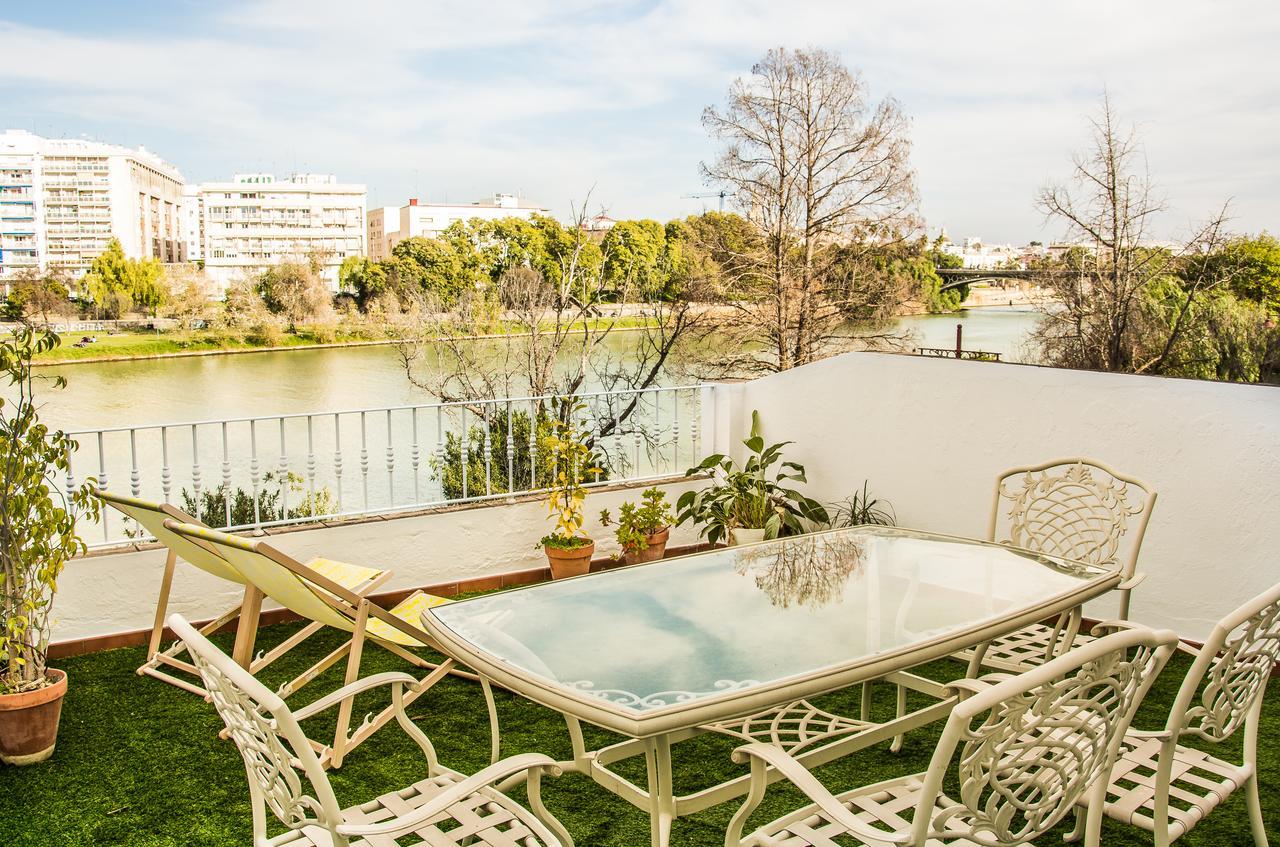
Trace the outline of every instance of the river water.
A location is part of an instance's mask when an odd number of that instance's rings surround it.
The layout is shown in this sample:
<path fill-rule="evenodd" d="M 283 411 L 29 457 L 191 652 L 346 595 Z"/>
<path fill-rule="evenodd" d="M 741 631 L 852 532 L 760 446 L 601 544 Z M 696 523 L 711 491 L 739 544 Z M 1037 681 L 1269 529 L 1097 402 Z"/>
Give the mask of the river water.
<path fill-rule="evenodd" d="M 435 399 L 411 383 L 393 346 L 367 346 L 110 362 L 40 368 L 41 375 L 63 375 L 69 383 L 63 391 L 38 391 L 43 420 L 52 427 L 72 431 L 145 426 L 83 437 L 71 464 L 76 481 L 92 475 L 109 488 L 181 504 L 223 484 L 230 490 L 277 492 L 283 512 L 320 492 L 332 495 L 327 512 L 353 513 L 500 493 L 504 488 L 490 486 L 520 449 L 485 443 L 474 409 L 429 409 L 340 414 L 334 412 L 422 405 Z M 701 459 L 697 389 L 651 393 L 641 398 L 630 429 L 618 431 L 599 442 L 614 479 L 680 473 Z M 1038 316 L 1034 311 L 994 307 L 945 316 L 916 316 L 899 319 L 896 329 L 910 331 L 914 346 L 954 347 L 957 322 L 964 326 L 964 348 L 997 352 L 1010 361 L 1025 360 L 1023 345 Z M 473 433 L 471 471 L 463 476 L 462 493 L 446 495 L 438 473 L 446 439 Z M 91 544 L 118 541 L 131 530 L 114 517 L 90 534 Z M 620 332 L 607 339 L 609 357 L 627 357 L 638 336 Z M 597 398 L 587 419 L 599 421 L 614 417 L 624 404 L 615 399 Z M 505 417 L 534 413 L 532 403 L 490 404 L 484 414 Z M 229 504 L 224 503 L 225 519 L 205 517 L 224 526 L 232 523 Z M 546 482 L 519 479 L 519 487 L 536 487 Z M 224 424 L 211 422 L 235 418 L 257 419 Z M 148 426 L 212 421 L 190 426 Z"/>
<path fill-rule="evenodd" d="M 66 376 L 69 385 L 64 390 L 43 393 L 42 418 L 55 429 L 80 430 L 143 424 L 285 414 L 301 412 L 384 407 L 431 402 L 433 398 L 409 382 L 393 347 L 372 346 L 96 363 L 42 368 L 41 374 Z M 999 352 L 1008 361 L 1028 361 L 1023 345 L 1040 314 L 1032 309 L 986 308 L 945 315 L 924 315 L 899 318 L 895 329 L 912 331 L 916 346 L 953 348 L 957 323 L 963 325 L 963 348 Z M 629 335 L 621 332 L 610 339 L 614 355 L 625 350 Z"/>

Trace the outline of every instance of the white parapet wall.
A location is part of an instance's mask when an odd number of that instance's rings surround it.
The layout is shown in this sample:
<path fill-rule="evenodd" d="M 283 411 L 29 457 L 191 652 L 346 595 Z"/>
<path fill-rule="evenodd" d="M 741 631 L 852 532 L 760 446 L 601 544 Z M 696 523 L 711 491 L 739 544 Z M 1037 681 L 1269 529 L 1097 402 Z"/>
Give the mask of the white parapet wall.
<path fill-rule="evenodd" d="M 545 566 L 545 555 L 534 545 L 550 528 L 544 502 L 526 498 L 514 503 L 493 502 L 469 507 L 453 507 L 425 514 L 298 529 L 271 536 L 270 543 L 302 561 L 318 556 L 393 570 L 395 576 L 379 591 L 391 591 L 459 581 Z M 166 553 L 160 548 L 89 556 L 70 561 L 59 581 L 52 643 L 63 643 L 140 630 L 151 627 Z M 211 619 L 240 601 L 237 587 L 180 562 L 171 595 L 170 610 L 193 620 Z M 616 517 L 621 502 L 638 500 L 642 486 L 596 491 L 587 497 L 587 533 L 597 540 L 597 558 L 618 552 L 612 530 L 599 525 L 600 510 L 609 508 Z M 673 530 L 670 546 L 697 543 L 697 531 L 685 527 Z M 672 504 L 681 492 L 702 483 L 682 482 L 662 486 Z"/>
<path fill-rule="evenodd" d="M 1175 628 L 1186 638 L 1203 639 L 1221 615 L 1280 580 L 1280 388 L 857 352 L 750 382 L 718 388 L 717 417 L 738 442 L 749 427 L 751 410 L 760 410 L 766 442 L 793 440 L 784 455 L 807 466 L 810 495 L 828 502 L 846 498 L 869 479 L 871 493 L 892 502 L 900 525 L 974 537 L 985 535 L 996 473 L 1006 468 L 1072 455 L 1094 457 L 1152 483 L 1160 491 L 1138 566 L 1150 576 L 1133 594 L 1132 618 Z M 1085 614 L 1095 618 L 1113 617 L 1117 604 L 1106 599 L 1090 605 Z"/>

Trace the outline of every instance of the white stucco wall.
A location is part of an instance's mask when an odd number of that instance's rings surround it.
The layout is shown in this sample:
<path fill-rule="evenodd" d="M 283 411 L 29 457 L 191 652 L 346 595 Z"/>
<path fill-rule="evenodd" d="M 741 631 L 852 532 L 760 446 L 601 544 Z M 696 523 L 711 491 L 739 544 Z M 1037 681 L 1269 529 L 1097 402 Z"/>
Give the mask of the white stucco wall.
<path fill-rule="evenodd" d="M 1151 482 L 1160 492 L 1138 565 L 1149 578 L 1134 592 L 1132 615 L 1136 620 L 1175 627 L 1186 638 L 1201 639 L 1224 613 L 1280 580 L 1280 389 L 1275 388 L 857 352 L 756 381 L 717 388 L 717 423 L 742 439 L 753 408 L 761 411 L 766 442 L 794 440 L 784 455 L 807 465 L 810 494 L 825 501 L 842 500 L 869 479 L 872 494 L 891 501 L 901 525 L 978 537 L 985 533 L 995 475 L 1004 468 L 1072 455 L 1091 456 Z M 1103 618 L 1115 615 L 1114 601 L 1092 603 L 1086 614 Z"/>
<path fill-rule="evenodd" d="M 274 535 L 269 543 L 303 561 L 319 556 L 394 570 L 394 576 L 380 591 L 390 591 L 545 566 L 545 555 L 534 545 L 550 528 L 543 501 L 528 501 L 509 505 L 482 506 L 410 517 L 302 530 Z M 84 557 L 70 562 L 61 577 L 55 607 L 54 643 L 151 627 L 166 553 L 161 549 Z M 180 562 L 171 595 L 170 612 L 178 612 L 192 620 L 211 619 L 238 602 L 240 592 L 234 586 Z M 617 552 L 612 529 L 599 525 L 599 511 L 608 507 L 616 517 L 621 502 L 639 499 L 640 489 L 596 491 L 587 498 L 587 533 L 597 540 L 597 558 Z M 674 530 L 669 545 L 696 544 L 697 531 L 685 527 Z M 663 485 L 673 506 L 680 493 L 698 483 Z"/>

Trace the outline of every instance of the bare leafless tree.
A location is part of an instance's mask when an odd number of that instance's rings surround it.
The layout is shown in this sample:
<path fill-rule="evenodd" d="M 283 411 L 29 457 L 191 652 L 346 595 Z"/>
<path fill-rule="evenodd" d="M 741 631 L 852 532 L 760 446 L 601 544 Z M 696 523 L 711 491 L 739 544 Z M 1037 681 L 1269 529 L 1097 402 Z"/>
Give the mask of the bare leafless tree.
<path fill-rule="evenodd" d="M 686 300 L 651 303 L 629 313 L 621 353 L 610 343 L 624 330 L 601 314 L 602 297 L 607 291 L 602 253 L 582 224 L 587 206 L 575 208 L 574 224 L 568 229 L 573 241 L 558 259 L 558 281 L 552 282 L 532 267 L 519 266 L 508 269 L 492 284 L 467 290 L 450 309 L 427 301 L 416 307 L 417 322 L 396 345 L 410 383 L 450 403 L 518 396 L 570 397 L 588 390 L 640 391 L 661 384 L 681 342 L 707 319 L 702 311 Z M 631 420 L 639 402 L 635 395 L 581 410 L 581 414 L 595 418 L 588 427 L 594 439 L 620 432 L 635 433 Z M 569 407 L 558 405 L 554 413 L 565 416 Z M 546 404 L 539 413 L 550 413 L 554 404 Z"/>
<path fill-rule="evenodd" d="M 916 187 L 910 161 L 909 120 L 891 97 L 874 104 L 863 78 L 825 50 L 771 49 L 748 76 L 732 83 L 724 108 L 708 107 L 702 116 L 705 129 L 725 144 L 716 162 L 702 167 L 707 181 L 731 191 L 738 205 L 761 232 L 762 250 L 738 258 L 739 289 L 732 318 L 721 323 L 720 329 L 735 337 L 722 364 L 744 373 L 787 370 L 849 347 L 856 342 L 842 326 L 868 292 L 861 286 L 840 285 L 835 247 L 854 243 L 875 244 L 897 240 L 916 229 Z"/>
<path fill-rule="evenodd" d="M 1098 115 L 1091 119 L 1091 148 L 1074 156 L 1072 174 L 1068 182 L 1047 186 L 1038 193 L 1038 206 L 1051 224 L 1065 225 L 1067 239 L 1079 244 L 1058 263 L 1042 269 L 1040 281 L 1065 308 L 1046 315 L 1033 337 L 1043 360 L 1054 365 L 1109 371 L 1160 372 L 1178 343 L 1196 300 L 1227 281 L 1226 276 L 1181 276 L 1189 258 L 1218 250 L 1225 240 L 1226 205 L 1184 241 L 1176 244 L 1156 244 L 1152 229 L 1166 205 L 1154 187 L 1135 128 L 1124 124 L 1108 94 L 1104 94 Z M 1152 285 L 1175 276 L 1180 280 L 1173 313 L 1153 321 Z"/>

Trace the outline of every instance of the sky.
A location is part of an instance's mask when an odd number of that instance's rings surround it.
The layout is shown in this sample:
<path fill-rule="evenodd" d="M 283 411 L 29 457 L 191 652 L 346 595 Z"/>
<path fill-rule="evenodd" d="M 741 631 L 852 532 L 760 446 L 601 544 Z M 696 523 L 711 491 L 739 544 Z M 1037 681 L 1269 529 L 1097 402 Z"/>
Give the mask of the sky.
<path fill-rule="evenodd" d="M 704 107 L 723 102 L 729 85 L 773 46 L 826 48 L 863 75 L 874 99 L 892 95 L 909 116 L 922 210 L 930 230 L 1002 244 L 1057 237 L 1034 205 L 1036 190 L 1069 174 L 1072 153 L 1088 143 L 1088 122 L 1104 89 L 1141 135 L 1148 168 L 1168 205 L 1156 234 L 1175 239 L 1229 201 L 1234 231 L 1280 230 L 1280 3 L 1272 1 L 1105 0 L 924 2 L 844 0 L 674 0 L 670 2 L 585 2 L 581 0 L 332 0 L 236 2 L 63 0 L 55 4 L 0 0 L 0 126 L 146 147 L 178 166 L 189 182 L 226 179 L 234 172 L 321 172 L 368 185 L 370 206 L 425 202 L 471 202 L 497 191 L 517 193 L 566 219 L 579 203 L 617 218 L 684 216 L 719 202 L 684 196 L 707 192 L 698 167 L 718 150 L 699 122 Z"/>

